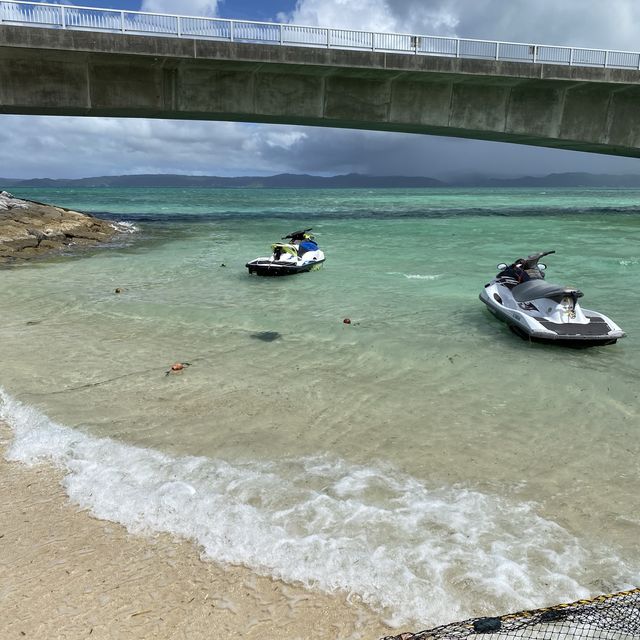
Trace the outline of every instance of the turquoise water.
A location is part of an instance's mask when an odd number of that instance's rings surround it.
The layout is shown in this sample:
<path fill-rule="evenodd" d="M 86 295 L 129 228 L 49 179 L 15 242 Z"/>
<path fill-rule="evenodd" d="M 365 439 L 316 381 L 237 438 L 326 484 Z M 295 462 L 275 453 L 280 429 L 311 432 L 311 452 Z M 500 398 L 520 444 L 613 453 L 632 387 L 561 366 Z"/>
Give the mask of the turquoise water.
<path fill-rule="evenodd" d="M 216 561 L 243 564 L 261 573 L 326 591 L 350 591 L 395 624 L 432 625 L 466 617 L 540 606 L 630 586 L 639 582 L 638 382 L 640 378 L 640 226 L 638 215 L 640 191 L 562 189 L 394 190 L 24 189 L 17 196 L 101 214 L 137 227 L 117 246 L 1 271 L 0 339 L 3 347 L 0 412 L 17 432 L 11 456 L 27 461 L 49 456 L 69 470 L 67 489 L 72 499 L 101 516 L 137 529 L 170 531 L 195 540 Z M 477 296 L 500 262 L 549 248 L 547 280 L 581 286 L 583 306 L 609 314 L 629 335 L 615 345 L 581 351 L 522 342 L 487 313 Z M 328 259 L 322 270 L 289 278 L 248 277 L 244 264 L 288 232 L 311 226 Z M 181 374 L 164 374 L 176 360 L 191 363 Z"/>

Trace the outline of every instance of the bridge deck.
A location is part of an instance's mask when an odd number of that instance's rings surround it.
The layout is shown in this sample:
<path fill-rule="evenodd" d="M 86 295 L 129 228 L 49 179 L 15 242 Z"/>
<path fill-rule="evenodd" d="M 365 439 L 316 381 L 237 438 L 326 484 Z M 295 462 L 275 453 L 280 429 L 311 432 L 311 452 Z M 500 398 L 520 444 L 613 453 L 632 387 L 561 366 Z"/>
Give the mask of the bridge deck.
<path fill-rule="evenodd" d="M 632 156 L 640 155 L 639 70 L 490 60 L 316 47 L 274 46 L 236 42 L 0 25 L 0 112 L 9 113 L 228 120 L 371 129 L 476 138 Z"/>

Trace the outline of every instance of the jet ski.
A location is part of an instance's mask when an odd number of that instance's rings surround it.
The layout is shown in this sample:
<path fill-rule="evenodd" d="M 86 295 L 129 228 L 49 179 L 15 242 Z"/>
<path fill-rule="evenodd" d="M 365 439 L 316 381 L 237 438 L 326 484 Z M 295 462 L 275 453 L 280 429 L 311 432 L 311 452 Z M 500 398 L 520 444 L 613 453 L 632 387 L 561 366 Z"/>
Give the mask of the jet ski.
<path fill-rule="evenodd" d="M 496 266 L 499 272 L 484 288 L 479 298 L 497 318 L 505 322 L 514 333 L 527 340 L 578 347 L 583 347 L 612 344 L 626 335 L 618 325 L 602 313 L 582 308 L 577 301 L 585 294 L 575 287 L 552 284 L 545 281 L 546 265 L 538 261 L 543 257 L 555 253 L 555 251 L 534 253 L 526 258 L 520 258 L 509 265 L 502 263 Z"/>
<path fill-rule="evenodd" d="M 281 238 L 284 242 L 277 242 L 271 245 L 272 253 L 269 257 L 259 257 L 246 263 L 249 273 L 264 276 L 276 276 L 289 275 L 319 269 L 325 261 L 324 252 L 320 249 L 313 236 L 308 233 L 313 230 L 309 228 L 291 233 Z"/>

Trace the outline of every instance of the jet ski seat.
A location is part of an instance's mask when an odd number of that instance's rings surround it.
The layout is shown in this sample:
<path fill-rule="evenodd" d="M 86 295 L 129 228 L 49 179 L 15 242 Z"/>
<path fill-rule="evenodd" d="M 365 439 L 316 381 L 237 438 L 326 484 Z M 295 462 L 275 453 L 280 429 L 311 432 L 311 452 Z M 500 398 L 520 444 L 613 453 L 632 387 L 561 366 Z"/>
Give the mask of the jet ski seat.
<path fill-rule="evenodd" d="M 533 279 L 516 285 L 512 290 L 512 295 L 517 302 L 527 302 L 535 299 L 546 298 L 557 300 L 567 296 L 578 298 L 584 295 L 579 289 L 572 287 L 566 287 L 559 285 L 552 284 L 540 279 Z"/>

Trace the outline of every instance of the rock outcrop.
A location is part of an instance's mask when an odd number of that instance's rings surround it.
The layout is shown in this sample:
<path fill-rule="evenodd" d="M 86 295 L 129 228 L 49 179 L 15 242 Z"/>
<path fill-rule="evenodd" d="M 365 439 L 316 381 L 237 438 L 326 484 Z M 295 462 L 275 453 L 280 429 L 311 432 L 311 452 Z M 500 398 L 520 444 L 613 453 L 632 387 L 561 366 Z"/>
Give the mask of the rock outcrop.
<path fill-rule="evenodd" d="M 0 194 L 0 264 L 23 261 L 49 253 L 66 251 L 75 247 L 86 247 L 110 241 L 118 231 L 115 225 L 89 215 L 59 207 L 16 198 L 3 190 Z"/>

